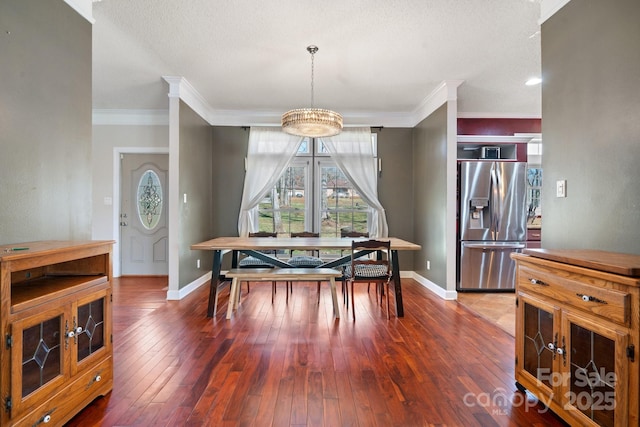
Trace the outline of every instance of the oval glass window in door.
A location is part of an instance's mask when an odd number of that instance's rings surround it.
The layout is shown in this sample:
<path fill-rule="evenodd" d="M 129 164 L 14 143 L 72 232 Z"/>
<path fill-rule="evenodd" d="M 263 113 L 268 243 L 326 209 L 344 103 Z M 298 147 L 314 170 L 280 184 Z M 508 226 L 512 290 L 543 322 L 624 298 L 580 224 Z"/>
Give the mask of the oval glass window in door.
<path fill-rule="evenodd" d="M 138 215 L 141 222 L 146 229 L 150 230 L 156 227 L 160 220 L 163 206 L 163 194 L 162 187 L 158 174 L 152 170 L 147 170 L 142 175 L 138 184 L 137 199 Z"/>

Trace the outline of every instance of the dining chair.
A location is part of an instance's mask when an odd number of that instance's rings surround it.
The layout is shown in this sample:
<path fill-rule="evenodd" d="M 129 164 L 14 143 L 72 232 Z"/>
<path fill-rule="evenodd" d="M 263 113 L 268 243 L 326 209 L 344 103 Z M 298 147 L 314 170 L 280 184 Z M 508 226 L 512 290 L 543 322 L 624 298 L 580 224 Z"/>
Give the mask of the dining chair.
<path fill-rule="evenodd" d="M 355 308 L 354 289 L 356 283 L 376 283 L 376 302 L 378 299 L 378 294 L 380 291 L 380 303 L 382 306 L 382 292 L 385 290 L 387 310 L 387 318 L 390 319 L 389 289 L 389 285 L 392 275 L 390 242 L 371 239 L 364 241 L 352 241 L 351 248 L 351 263 L 346 266 L 344 273 L 346 278 L 346 282 L 351 286 L 351 304 L 353 320 L 355 320 Z M 361 251 L 373 251 L 378 254 L 375 258 L 363 257 L 356 257 L 356 254 Z"/>
<path fill-rule="evenodd" d="M 274 265 L 261 260 L 255 257 L 251 256 L 247 256 L 238 261 L 238 268 L 273 268 Z M 258 232 L 253 232 L 249 233 L 249 237 L 269 238 L 273 238 L 277 237 L 277 233 L 273 232 L 265 232 L 262 231 Z M 277 251 L 273 250 L 262 250 L 259 252 L 276 256 Z M 274 280 L 272 283 L 272 303 L 276 292 L 276 283 Z M 247 283 L 247 293 L 251 292 L 250 291 L 250 285 L 248 280 Z"/>
<path fill-rule="evenodd" d="M 369 232 L 361 232 L 345 229 L 341 229 L 341 238 L 369 238 Z M 344 274 L 341 279 L 342 284 L 343 300 L 343 304 L 347 304 L 346 305 L 348 309 L 348 293 L 346 287 L 346 278 Z M 344 271 L 345 267 L 351 262 L 349 261 L 336 267 Z M 345 249 L 340 251 L 340 257 L 344 256 Z M 369 292 L 369 286 L 368 289 Z"/>
<path fill-rule="evenodd" d="M 309 250 L 303 255 L 294 255 L 292 249 L 290 252 L 290 257 L 286 262 L 297 268 L 314 268 L 320 265 L 324 262 L 319 256 L 319 250 Z M 303 231 L 304 232 L 293 232 L 290 234 L 292 238 L 315 237 L 315 238 L 320 237 L 319 233 Z M 292 282 L 287 282 L 287 291 L 292 293 Z M 317 292 L 320 293 L 321 281 L 317 281 Z M 287 303 L 288 301 L 288 293 L 287 295 Z M 319 304 L 319 297 L 318 302 Z"/>

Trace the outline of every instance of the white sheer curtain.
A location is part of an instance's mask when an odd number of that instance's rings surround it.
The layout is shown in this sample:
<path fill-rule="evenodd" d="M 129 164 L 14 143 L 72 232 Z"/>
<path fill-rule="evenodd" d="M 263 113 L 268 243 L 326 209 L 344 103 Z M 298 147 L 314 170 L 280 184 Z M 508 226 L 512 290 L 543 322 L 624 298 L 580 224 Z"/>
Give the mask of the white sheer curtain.
<path fill-rule="evenodd" d="M 351 128 L 345 129 L 338 135 L 321 139 L 336 164 L 352 183 L 369 207 L 368 231 L 371 238 L 388 237 L 388 227 L 385 211 L 378 198 L 377 185 L 377 164 L 373 150 L 370 127 L 363 128 Z"/>
<path fill-rule="evenodd" d="M 296 153 L 303 138 L 282 132 L 280 128 L 274 127 L 252 127 L 250 131 L 244 187 L 238 223 L 239 236 L 243 237 L 258 230 L 253 227 L 257 224 L 258 204 L 272 188 Z"/>

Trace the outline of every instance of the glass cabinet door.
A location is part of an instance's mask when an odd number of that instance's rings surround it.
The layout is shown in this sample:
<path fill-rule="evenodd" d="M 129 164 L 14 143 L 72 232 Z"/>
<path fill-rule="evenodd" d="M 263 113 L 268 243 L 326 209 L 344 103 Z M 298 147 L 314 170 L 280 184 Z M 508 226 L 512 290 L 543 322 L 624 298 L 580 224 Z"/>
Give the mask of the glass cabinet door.
<path fill-rule="evenodd" d="M 522 333 L 522 352 L 520 356 L 520 365 L 521 373 L 530 376 L 529 380 L 537 384 L 540 390 L 550 397 L 554 396 L 554 388 L 558 385 L 554 373 L 557 369 L 555 363 L 557 355 L 556 348 L 559 338 L 558 326 L 555 321 L 556 311 L 553 306 L 519 295 L 519 303 Z"/>
<path fill-rule="evenodd" d="M 627 425 L 626 415 L 627 363 L 620 363 L 619 360 L 628 361 L 625 352 L 628 337 L 627 332 L 604 328 L 601 323 L 595 324 L 587 319 L 569 314 L 565 318 L 563 327 L 567 335 L 568 342 L 566 367 L 568 380 L 563 394 L 564 404 L 569 405 L 580 412 L 588 419 L 601 426 Z"/>
<path fill-rule="evenodd" d="M 74 346 L 71 357 L 73 364 L 73 371 L 76 372 L 82 364 L 90 360 L 95 355 L 104 351 L 108 345 L 107 338 L 107 334 L 111 332 L 106 329 L 109 304 L 106 290 L 102 290 L 87 297 L 78 300 L 74 307 L 74 313 L 73 320 L 76 333 L 74 339 Z"/>
<path fill-rule="evenodd" d="M 103 297 L 79 306 L 77 314 L 78 318 L 78 327 L 83 329 L 77 335 L 78 346 L 77 351 L 77 361 L 80 362 L 100 349 L 104 347 L 105 341 L 104 331 L 105 313 L 104 314 L 105 302 Z"/>
<path fill-rule="evenodd" d="M 64 380 L 65 375 L 64 354 L 68 345 L 66 337 L 66 316 L 64 308 L 50 310 L 12 323 L 12 342 L 11 356 L 12 372 L 18 373 L 11 376 L 12 402 L 13 410 L 18 412 L 32 400 L 36 401 L 39 397 L 53 392 Z"/>

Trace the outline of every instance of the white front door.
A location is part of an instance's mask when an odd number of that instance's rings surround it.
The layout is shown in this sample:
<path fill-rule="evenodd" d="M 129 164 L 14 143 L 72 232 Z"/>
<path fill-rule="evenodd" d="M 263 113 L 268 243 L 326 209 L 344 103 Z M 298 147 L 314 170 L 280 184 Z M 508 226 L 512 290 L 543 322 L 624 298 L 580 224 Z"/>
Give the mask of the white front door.
<path fill-rule="evenodd" d="M 121 257 L 121 275 L 168 275 L 168 229 L 167 214 L 168 210 L 166 198 L 167 190 L 168 154 L 122 154 L 121 159 L 121 167 L 122 175 L 120 227 Z"/>

